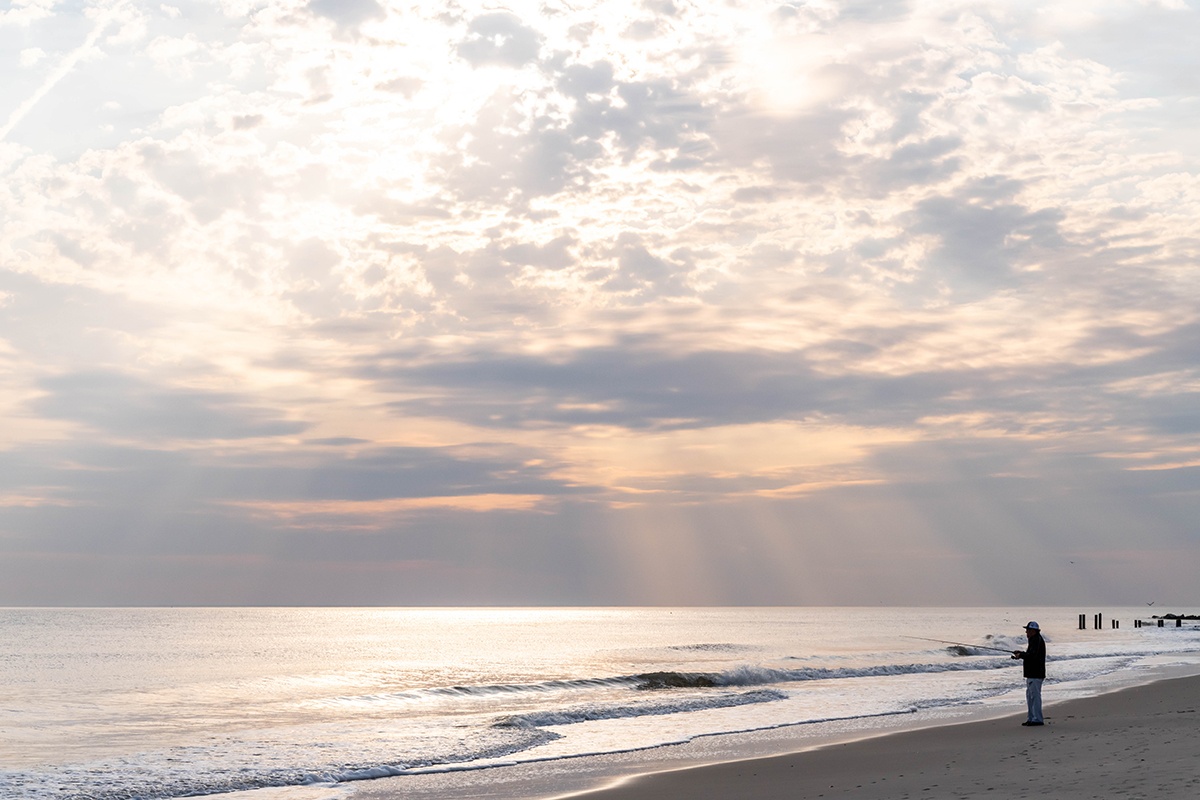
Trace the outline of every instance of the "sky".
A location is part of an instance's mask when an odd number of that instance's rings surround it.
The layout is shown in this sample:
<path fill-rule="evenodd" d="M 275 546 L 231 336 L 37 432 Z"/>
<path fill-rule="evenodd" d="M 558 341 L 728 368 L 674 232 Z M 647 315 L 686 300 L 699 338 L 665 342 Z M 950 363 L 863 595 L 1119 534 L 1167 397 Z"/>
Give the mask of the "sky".
<path fill-rule="evenodd" d="M 0 605 L 1018 605 L 1195 607 L 1200 560 L 1200 47 L 1198 0 L 963 1 L 543 0 L 474 3 L 373 0 L 10 0 L 0 3 Z"/>

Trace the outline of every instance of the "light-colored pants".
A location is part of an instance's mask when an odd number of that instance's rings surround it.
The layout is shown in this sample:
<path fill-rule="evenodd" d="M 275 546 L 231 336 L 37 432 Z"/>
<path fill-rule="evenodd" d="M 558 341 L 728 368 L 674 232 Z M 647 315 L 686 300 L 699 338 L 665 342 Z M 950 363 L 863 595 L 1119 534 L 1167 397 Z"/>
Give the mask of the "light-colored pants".
<path fill-rule="evenodd" d="M 1028 721 L 1033 722 L 1043 722 L 1041 694 L 1043 679 L 1031 678 L 1026 678 L 1026 696 L 1028 712 Z"/>

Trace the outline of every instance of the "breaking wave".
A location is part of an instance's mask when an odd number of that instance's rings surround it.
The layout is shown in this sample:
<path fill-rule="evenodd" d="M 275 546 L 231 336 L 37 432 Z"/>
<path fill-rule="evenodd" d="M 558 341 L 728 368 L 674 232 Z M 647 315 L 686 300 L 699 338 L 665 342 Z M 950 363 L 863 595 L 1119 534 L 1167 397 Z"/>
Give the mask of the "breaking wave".
<path fill-rule="evenodd" d="M 968 671 L 985 671 L 1012 668 L 1011 659 L 1002 652 L 953 646 L 945 649 L 963 659 L 945 662 L 897 664 L 893 663 L 870 666 L 781 668 L 747 665 L 720 672 L 657 671 L 631 675 L 518 684 L 462 685 L 426 688 L 389 694 L 339 699 L 370 700 L 419 699 L 423 697 L 485 697 L 504 694 L 565 692 L 594 689 L 632 689 L 652 691 L 768 686 L 818 680 L 830 680 Z M 1071 661 L 1110 658 L 1114 652 L 1071 655 Z M 1121 657 L 1130 658 L 1153 655 L 1156 651 L 1119 653 Z M 1014 642 L 1011 648 L 1019 649 L 1024 645 Z"/>
<path fill-rule="evenodd" d="M 517 728 L 537 728 L 547 726 L 566 725 L 590 721 L 665 715 L 701 711 L 783 700 L 788 697 L 787 693 L 777 690 L 759 690 L 743 693 L 726 693 L 701 697 L 681 698 L 677 700 L 623 705 L 598 705 L 514 715 L 502 718 L 494 723 L 496 727 Z"/>

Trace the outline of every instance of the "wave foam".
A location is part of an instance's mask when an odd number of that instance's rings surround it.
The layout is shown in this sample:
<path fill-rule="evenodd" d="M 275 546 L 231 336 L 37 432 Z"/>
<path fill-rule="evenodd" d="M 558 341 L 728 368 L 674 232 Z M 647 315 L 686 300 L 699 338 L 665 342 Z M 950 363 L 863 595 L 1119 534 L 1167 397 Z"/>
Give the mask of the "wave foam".
<path fill-rule="evenodd" d="M 389 694 L 338 698 L 339 701 L 389 701 L 454 696 L 469 698 L 510 694 L 564 692 L 594 689 L 635 689 L 649 691 L 765 686 L 816 680 L 831 680 L 866 677 L 881 677 L 912 674 L 1001 669 L 1012 667 L 1011 658 L 995 651 L 954 646 L 951 652 L 965 658 L 961 661 L 888 664 L 862 667 L 824 667 L 780 668 L 751 665 L 742 665 L 723 672 L 707 673 L 675 671 L 660 671 L 620 676 L 552 681 L 524 684 L 463 685 L 425 688 Z M 1050 661 L 1081 660 L 1110 657 L 1114 653 L 1085 653 L 1068 656 L 1050 656 Z M 1119 653 L 1129 657 L 1154 655 L 1158 650 Z M 1010 641 L 997 637 L 995 646 L 1004 648 Z M 1025 644 L 1011 642 L 1011 650 L 1021 649 Z"/>
<path fill-rule="evenodd" d="M 587 706 L 549 711 L 534 712 L 504 717 L 494 723 L 496 727 L 536 728 L 547 726 L 566 725 L 590 721 L 655 716 L 702 711 L 783 700 L 788 697 L 787 693 L 777 690 L 760 690 L 742 693 L 728 693 L 703 697 L 681 698 L 677 700 L 636 704 Z"/>

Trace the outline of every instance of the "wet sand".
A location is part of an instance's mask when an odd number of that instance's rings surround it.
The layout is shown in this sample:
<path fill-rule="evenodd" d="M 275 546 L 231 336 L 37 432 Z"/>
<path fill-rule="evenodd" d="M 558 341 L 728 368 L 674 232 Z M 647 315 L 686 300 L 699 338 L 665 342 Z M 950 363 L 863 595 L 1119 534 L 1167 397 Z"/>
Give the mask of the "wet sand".
<path fill-rule="evenodd" d="M 1023 728 L 1024 712 L 1000 719 L 948 725 L 876 737 L 785 756 L 732 762 L 626 778 L 599 790 L 575 796 L 595 800 L 807 800 L 818 798 L 852 798 L 856 800 L 905 800 L 909 798 L 1166 798 L 1200 798 L 1200 676 L 1165 680 L 1104 695 L 1045 705 L 1046 725 Z"/>

